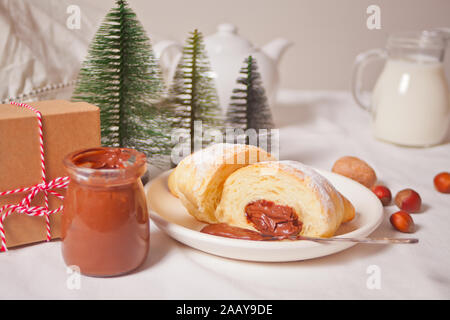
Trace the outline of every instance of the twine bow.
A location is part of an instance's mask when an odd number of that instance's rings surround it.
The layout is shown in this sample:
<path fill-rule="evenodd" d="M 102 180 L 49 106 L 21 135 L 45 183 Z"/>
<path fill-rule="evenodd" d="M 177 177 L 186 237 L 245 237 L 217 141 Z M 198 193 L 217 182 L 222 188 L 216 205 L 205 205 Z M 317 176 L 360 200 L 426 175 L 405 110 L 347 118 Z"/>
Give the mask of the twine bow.
<path fill-rule="evenodd" d="M 41 113 L 33 107 L 23 103 L 10 102 L 11 104 L 31 110 L 36 114 L 38 123 L 39 133 L 39 140 L 41 164 L 41 182 L 30 187 L 20 188 L 8 191 L 0 192 L 0 196 L 2 196 L 19 193 L 30 192 L 19 204 L 8 204 L 0 207 L 0 230 L 1 244 L 0 251 L 7 251 L 5 233 L 3 226 L 4 224 L 4 220 L 13 212 L 21 213 L 30 216 L 45 216 L 46 225 L 47 241 L 51 241 L 51 233 L 49 216 L 62 210 L 63 206 L 53 210 L 49 210 L 48 198 L 49 194 L 53 195 L 62 200 L 65 198 L 53 189 L 64 189 L 68 187 L 69 177 L 59 177 L 48 182 L 46 180 L 46 174 L 44 152 L 42 117 Z M 33 199 L 40 192 L 44 192 L 44 207 L 38 206 L 31 206 L 31 202 Z"/>

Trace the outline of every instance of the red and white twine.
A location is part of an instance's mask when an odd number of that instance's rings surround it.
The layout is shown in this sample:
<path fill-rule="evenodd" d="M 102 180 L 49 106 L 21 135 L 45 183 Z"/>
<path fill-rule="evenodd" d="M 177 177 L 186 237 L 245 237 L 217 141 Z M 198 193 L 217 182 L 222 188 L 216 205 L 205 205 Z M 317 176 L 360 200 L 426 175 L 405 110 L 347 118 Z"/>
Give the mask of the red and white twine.
<path fill-rule="evenodd" d="M 34 216 L 45 217 L 46 225 L 47 241 L 51 241 L 51 233 L 49 216 L 62 210 L 63 206 L 53 210 L 49 210 L 48 195 L 50 194 L 55 196 L 62 200 L 64 196 L 53 190 L 67 188 L 69 177 L 59 177 L 48 182 L 46 180 L 46 175 L 44 151 L 42 116 L 40 112 L 31 106 L 23 103 L 19 103 L 11 102 L 11 104 L 31 110 L 36 114 L 38 123 L 39 135 L 40 156 L 41 160 L 41 182 L 33 186 L 0 192 L 0 196 L 4 196 L 19 193 L 30 192 L 19 204 L 8 204 L 0 207 L 0 230 L 1 244 L 0 251 L 7 251 L 5 233 L 3 225 L 5 220 L 11 213 L 15 212 L 25 214 L 29 216 Z M 42 191 L 44 194 L 44 207 L 35 206 L 31 206 L 31 202 L 36 195 Z"/>

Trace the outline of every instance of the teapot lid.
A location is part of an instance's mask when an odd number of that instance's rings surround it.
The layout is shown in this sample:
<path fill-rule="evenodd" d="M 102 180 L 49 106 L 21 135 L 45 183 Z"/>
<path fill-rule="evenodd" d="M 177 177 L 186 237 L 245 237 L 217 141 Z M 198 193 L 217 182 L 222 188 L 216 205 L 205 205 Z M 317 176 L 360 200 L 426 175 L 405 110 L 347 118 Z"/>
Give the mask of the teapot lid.
<path fill-rule="evenodd" d="M 205 44 L 208 48 L 207 49 L 215 52 L 232 51 L 243 51 L 247 52 L 253 48 L 252 44 L 247 40 L 238 34 L 238 28 L 234 25 L 230 23 L 223 23 L 217 26 L 217 33 L 205 37 Z"/>

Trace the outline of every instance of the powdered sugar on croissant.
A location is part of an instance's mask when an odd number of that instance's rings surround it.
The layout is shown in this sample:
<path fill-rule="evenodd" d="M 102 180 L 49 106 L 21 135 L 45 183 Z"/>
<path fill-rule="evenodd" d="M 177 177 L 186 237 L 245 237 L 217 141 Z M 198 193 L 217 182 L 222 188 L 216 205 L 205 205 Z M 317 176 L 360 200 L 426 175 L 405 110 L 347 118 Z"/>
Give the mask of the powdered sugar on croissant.
<path fill-rule="evenodd" d="M 216 208 L 221 198 L 223 185 L 227 177 L 237 170 L 249 164 L 261 161 L 276 160 L 275 158 L 263 150 L 255 146 L 239 144 L 216 144 L 198 151 L 190 155 L 181 161 L 171 174 L 169 178 L 169 188 L 172 193 L 179 198 L 190 214 L 201 221 L 209 223 L 217 223 L 218 221 L 215 214 Z"/>
<path fill-rule="evenodd" d="M 221 199 L 215 213 L 217 221 L 237 227 L 260 231 L 272 222 L 267 217 L 261 221 L 260 216 L 253 220 L 250 214 L 257 210 L 266 210 L 270 207 L 276 208 L 279 212 L 284 207 L 288 213 L 294 211 L 301 226 L 300 234 L 306 236 L 331 237 L 342 223 L 353 219 L 355 212 L 353 205 L 332 186 L 330 182 L 313 169 L 301 163 L 293 161 L 270 161 L 253 164 L 237 170 L 227 178 L 224 185 Z M 287 232 L 284 224 L 279 225 L 281 232 Z M 272 230 L 274 235 L 277 230 Z"/>

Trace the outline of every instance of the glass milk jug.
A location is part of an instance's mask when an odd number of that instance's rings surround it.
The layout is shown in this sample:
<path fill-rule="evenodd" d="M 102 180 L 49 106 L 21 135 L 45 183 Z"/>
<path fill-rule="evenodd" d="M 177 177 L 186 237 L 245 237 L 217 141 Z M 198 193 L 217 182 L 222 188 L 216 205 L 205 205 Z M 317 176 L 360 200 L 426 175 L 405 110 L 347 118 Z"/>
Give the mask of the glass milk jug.
<path fill-rule="evenodd" d="M 386 49 L 376 49 L 368 51 L 357 56 L 353 76 L 352 90 L 354 98 L 359 105 L 371 113 L 372 117 L 372 130 L 375 137 L 381 140 L 404 146 L 423 147 L 439 144 L 445 139 L 449 124 L 450 112 L 450 101 L 449 90 L 444 71 L 443 64 L 446 42 L 442 32 L 424 32 L 391 35 L 388 39 Z M 376 59 L 386 59 L 384 68 L 377 81 L 372 94 L 371 104 L 364 103 L 361 88 L 362 71 L 365 64 Z"/>

